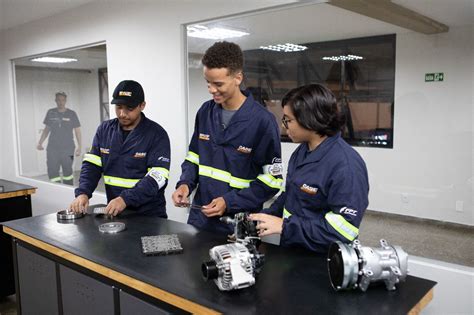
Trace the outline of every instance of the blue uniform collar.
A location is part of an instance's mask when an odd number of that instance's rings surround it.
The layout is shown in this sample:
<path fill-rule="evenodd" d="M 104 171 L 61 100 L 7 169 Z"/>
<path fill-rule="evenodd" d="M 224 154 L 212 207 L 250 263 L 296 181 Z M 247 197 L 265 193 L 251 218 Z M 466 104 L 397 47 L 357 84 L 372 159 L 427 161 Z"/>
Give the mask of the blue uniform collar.
<path fill-rule="evenodd" d="M 246 99 L 242 105 L 236 112 L 232 118 L 229 124 L 228 129 L 233 124 L 239 122 L 249 120 L 252 116 L 253 110 L 254 112 L 255 101 L 251 93 L 247 91 L 241 91 L 246 97 Z M 222 116 L 222 112 L 223 108 L 220 104 L 215 103 L 215 104 L 218 109 L 216 112 L 217 116 L 216 114 L 215 120 L 216 118 L 219 125 L 220 124 Z"/>
<path fill-rule="evenodd" d="M 143 112 L 141 114 L 141 119 L 137 126 L 133 129 L 131 131 L 127 138 L 126 139 L 124 143 L 122 140 L 122 130 L 119 122 L 117 118 L 116 121 L 116 127 L 119 132 L 116 133 L 117 141 L 120 141 L 117 143 L 123 143 L 121 144 L 127 143 L 131 141 L 136 137 L 140 135 L 142 129 L 146 129 L 147 122 L 148 120 Z"/>
<path fill-rule="evenodd" d="M 303 165 L 314 162 L 320 161 L 331 149 L 334 145 L 341 137 L 341 133 L 339 132 L 335 135 L 327 138 L 314 150 L 310 153 L 306 155 L 306 151 L 308 151 L 308 147 L 307 143 L 302 143 L 298 148 L 298 155 L 295 163 L 297 167 Z"/>

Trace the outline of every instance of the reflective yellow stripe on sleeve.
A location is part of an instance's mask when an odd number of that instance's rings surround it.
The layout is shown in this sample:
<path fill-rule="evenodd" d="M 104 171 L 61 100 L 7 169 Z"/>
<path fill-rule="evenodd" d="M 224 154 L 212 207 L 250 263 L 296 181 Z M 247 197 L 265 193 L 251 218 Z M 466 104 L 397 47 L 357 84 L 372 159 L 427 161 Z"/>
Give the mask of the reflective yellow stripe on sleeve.
<path fill-rule="evenodd" d="M 86 153 L 84 156 L 83 161 L 86 161 L 91 163 L 100 167 L 102 167 L 102 164 L 101 157 L 90 153 Z"/>
<path fill-rule="evenodd" d="M 188 151 L 188 153 L 185 159 L 186 160 L 193 163 L 197 165 L 199 165 L 199 155 L 191 151 Z"/>
<path fill-rule="evenodd" d="M 147 169 L 147 172 L 150 172 L 151 170 L 155 170 L 157 171 L 163 176 L 167 179 L 169 179 L 169 170 L 165 168 L 159 167 L 152 167 Z"/>
<path fill-rule="evenodd" d="M 107 185 L 115 186 L 119 187 L 128 188 L 132 188 L 138 183 L 139 179 L 129 179 L 116 177 L 110 176 L 105 176 L 104 174 L 104 183 Z"/>
<path fill-rule="evenodd" d="M 350 241 L 352 241 L 357 237 L 359 233 L 359 229 L 354 226 L 344 219 L 344 217 L 338 214 L 336 214 L 332 212 L 328 212 L 325 216 L 325 218 L 332 227 L 340 234 Z"/>
<path fill-rule="evenodd" d="M 291 212 L 289 212 L 285 207 L 283 210 L 283 217 L 284 219 L 288 218 L 292 215 Z"/>
<path fill-rule="evenodd" d="M 280 189 L 282 188 L 283 180 L 275 177 L 269 174 L 262 174 L 257 177 L 257 179 L 261 181 L 268 186 L 275 189 Z"/>
<path fill-rule="evenodd" d="M 204 165 L 199 165 L 199 175 L 209 177 L 229 184 L 229 186 L 240 189 L 246 188 L 250 187 L 251 180 L 244 179 L 232 176 L 231 173 Z"/>

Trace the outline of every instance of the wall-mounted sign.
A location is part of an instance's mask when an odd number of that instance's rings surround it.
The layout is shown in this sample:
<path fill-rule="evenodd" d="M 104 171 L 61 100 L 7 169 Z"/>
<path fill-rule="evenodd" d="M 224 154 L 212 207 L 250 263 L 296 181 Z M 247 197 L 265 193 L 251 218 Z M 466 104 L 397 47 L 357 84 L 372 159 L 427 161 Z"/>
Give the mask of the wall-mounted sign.
<path fill-rule="evenodd" d="M 444 79 L 444 73 L 426 73 L 425 76 L 425 82 L 432 82 L 443 81 Z"/>

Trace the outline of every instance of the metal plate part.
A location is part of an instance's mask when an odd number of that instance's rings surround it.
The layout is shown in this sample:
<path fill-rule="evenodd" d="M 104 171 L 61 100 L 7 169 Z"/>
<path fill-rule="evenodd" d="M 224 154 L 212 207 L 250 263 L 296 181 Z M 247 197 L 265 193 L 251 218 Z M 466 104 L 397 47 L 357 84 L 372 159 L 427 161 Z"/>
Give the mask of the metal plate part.
<path fill-rule="evenodd" d="M 65 210 L 61 210 L 57 212 L 57 219 L 60 220 L 73 220 L 84 217 L 84 213 L 76 213 L 70 210 L 66 209 Z"/>
<path fill-rule="evenodd" d="M 103 214 L 107 213 L 105 211 L 106 207 L 96 207 L 94 208 L 93 208 L 91 212 L 93 213 L 91 214 Z"/>
<path fill-rule="evenodd" d="M 142 248 L 142 252 L 146 255 L 162 255 L 182 253 L 183 249 L 177 235 L 178 234 L 172 234 L 168 235 L 145 236 L 141 237 Z"/>
<path fill-rule="evenodd" d="M 125 223 L 121 222 L 110 222 L 106 223 L 99 225 L 99 231 L 102 233 L 111 234 L 115 234 L 120 232 L 126 229 L 126 227 Z"/>

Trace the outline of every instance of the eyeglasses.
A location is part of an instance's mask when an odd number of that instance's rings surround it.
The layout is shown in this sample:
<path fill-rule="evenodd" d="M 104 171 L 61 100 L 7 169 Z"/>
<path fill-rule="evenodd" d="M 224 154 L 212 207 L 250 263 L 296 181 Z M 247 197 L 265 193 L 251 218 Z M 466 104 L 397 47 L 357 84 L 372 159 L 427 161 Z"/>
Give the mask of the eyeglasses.
<path fill-rule="evenodd" d="M 288 123 L 296 119 L 288 119 L 287 117 L 283 117 L 281 121 L 283 125 L 287 130 L 288 128 Z"/>

